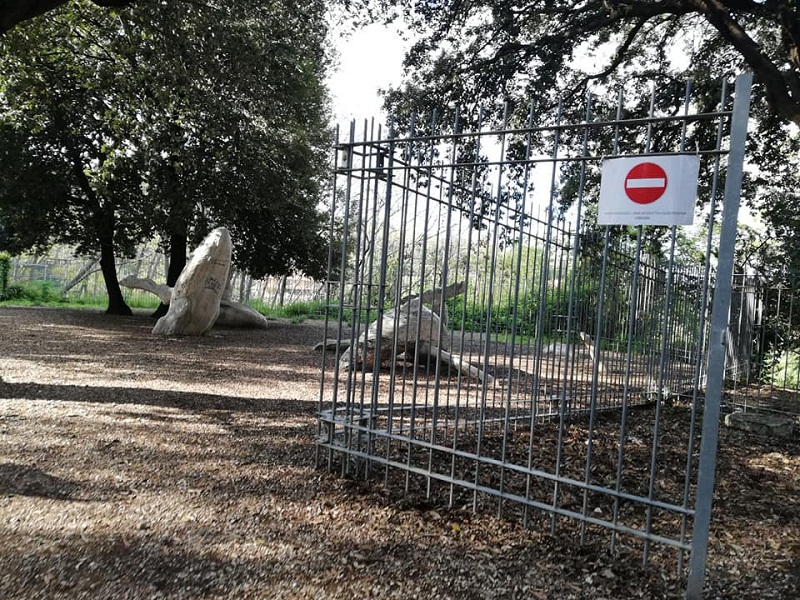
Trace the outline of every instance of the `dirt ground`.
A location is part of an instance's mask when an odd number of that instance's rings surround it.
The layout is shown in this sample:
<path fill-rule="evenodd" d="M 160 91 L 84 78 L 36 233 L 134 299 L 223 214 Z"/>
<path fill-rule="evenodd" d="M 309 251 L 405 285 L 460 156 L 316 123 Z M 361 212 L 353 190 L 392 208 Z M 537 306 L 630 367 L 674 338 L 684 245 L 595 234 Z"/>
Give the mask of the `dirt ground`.
<path fill-rule="evenodd" d="M 157 338 L 150 334 L 153 323 L 146 314 L 112 318 L 99 312 L 0 307 L 0 599 L 267 598 L 574 599 L 683 598 L 685 581 L 668 560 L 642 568 L 640 557 L 621 544 L 611 553 L 606 538 L 580 545 L 576 536 L 564 530 L 559 534 L 463 509 L 452 509 L 369 482 L 345 480 L 315 467 L 316 412 L 319 392 L 320 356 L 310 348 L 322 338 L 321 324 L 276 322 L 266 331 L 217 330 L 198 338 Z M 739 599 L 800 598 L 800 439 L 767 440 L 722 428 L 706 597 Z"/>

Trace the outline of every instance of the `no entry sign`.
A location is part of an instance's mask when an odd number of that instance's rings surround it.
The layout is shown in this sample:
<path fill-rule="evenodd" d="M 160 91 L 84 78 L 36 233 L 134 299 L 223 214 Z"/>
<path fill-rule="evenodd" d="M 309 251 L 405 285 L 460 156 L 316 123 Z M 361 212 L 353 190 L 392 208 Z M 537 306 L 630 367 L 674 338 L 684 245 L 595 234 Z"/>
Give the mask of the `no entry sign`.
<path fill-rule="evenodd" d="M 641 162 L 632 167 L 628 173 L 625 180 L 625 191 L 627 196 L 634 202 L 638 204 L 649 204 L 656 201 L 663 195 L 667 188 L 667 175 L 663 168 L 657 164 L 652 162 Z"/>
<path fill-rule="evenodd" d="M 666 156 L 632 156 L 609 159 L 603 162 L 598 215 L 598 223 L 602 225 L 624 224 L 629 225 L 688 225 L 693 223 L 699 165 L 699 157 L 694 155 L 670 155 Z"/>

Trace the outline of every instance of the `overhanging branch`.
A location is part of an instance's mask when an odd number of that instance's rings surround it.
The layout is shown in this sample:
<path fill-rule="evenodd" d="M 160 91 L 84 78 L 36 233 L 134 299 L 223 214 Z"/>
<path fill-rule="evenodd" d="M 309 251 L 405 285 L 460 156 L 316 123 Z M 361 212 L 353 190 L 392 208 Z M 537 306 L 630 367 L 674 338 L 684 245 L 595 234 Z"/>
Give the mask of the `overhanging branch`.
<path fill-rule="evenodd" d="M 731 14 L 724 3 L 719 0 L 692 0 L 698 10 L 719 33 L 725 41 L 741 54 L 747 64 L 764 86 L 768 103 L 782 116 L 800 126 L 800 98 L 794 97 L 790 91 L 792 86 L 789 80 L 795 78 L 793 73 L 784 74 L 763 51 Z"/>

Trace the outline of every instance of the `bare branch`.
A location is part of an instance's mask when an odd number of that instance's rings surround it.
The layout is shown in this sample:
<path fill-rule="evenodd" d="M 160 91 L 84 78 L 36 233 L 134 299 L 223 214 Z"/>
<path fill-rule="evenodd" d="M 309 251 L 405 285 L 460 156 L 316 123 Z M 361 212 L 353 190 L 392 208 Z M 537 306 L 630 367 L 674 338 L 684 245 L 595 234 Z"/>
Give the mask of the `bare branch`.
<path fill-rule="evenodd" d="M 600 72 L 586 76 L 576 87 L 580 88 L 589 83 L 589 81 L 605 78 L 615 71 L 622 63 L 625 59 L 628 51 L 634 42 L 638 34 L 647 22 L 646 18 L 635 23 L 624 40 L 617 49 L 614 56 L 608 66 Z"/>

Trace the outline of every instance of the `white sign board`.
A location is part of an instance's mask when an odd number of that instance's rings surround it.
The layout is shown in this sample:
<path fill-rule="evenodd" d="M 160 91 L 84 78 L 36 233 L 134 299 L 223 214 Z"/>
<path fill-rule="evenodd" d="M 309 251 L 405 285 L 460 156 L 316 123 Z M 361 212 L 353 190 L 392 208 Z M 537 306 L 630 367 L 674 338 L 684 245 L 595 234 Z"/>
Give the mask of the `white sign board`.
<path fill-rule="evenodd" d="M 695 155 L 643 156 L 615 157 L 604 161 L 602 167 L 598 220 L 599 225 L 689 225 L 693 223 L 700 159 Z"/>

